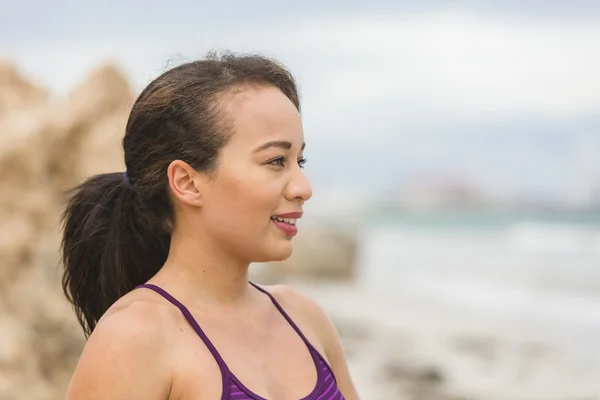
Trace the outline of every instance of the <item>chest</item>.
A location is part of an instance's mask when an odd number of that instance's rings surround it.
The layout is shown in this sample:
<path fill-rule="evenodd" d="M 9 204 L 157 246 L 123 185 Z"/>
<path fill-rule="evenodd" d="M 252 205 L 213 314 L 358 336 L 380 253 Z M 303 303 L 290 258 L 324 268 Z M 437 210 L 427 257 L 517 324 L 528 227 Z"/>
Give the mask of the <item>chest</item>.
<path fill-rule="evenodd" d="M 218 319 L 206 319 L 201 327 L 227 368 L 240 384 L 261 397 L 271 400 L 298 400 L 308 395 L 315 387 L 318 377 L 317 366 L 312 353 L 303 339 L 285 319 L 259 323 L 250 321 L 239 321 L 235 324 L 224 323 Z M 177 360 L 177 367 L 172 390 L 172 399 L 187 400 L 220 400 L 223 389 L 222 373 L 214 355 L 190 325 L 181 327 L 173 351 Z M 323 354 L 312 331 L 307 327 L 300 327 L 310 343 Z M 231 380 L 225 384 L 231 385 Z"/>

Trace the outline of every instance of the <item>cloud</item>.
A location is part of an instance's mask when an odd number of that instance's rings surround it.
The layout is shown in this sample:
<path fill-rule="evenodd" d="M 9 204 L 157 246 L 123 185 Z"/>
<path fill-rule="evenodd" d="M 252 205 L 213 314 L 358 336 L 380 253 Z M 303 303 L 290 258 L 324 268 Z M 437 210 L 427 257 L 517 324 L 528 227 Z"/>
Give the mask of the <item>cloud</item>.
<path fill-rule="evenodd" d="M 7 51 L 25 62 L 35 74 L 48 76 L 45 80 L 55 87 L 74 83 L 72 77 L 80 77 L 83 71 L 103 59 L 115 59 L 123 63 L 139 87 L 165 68 L 167 60 L 181 55 L 193 58 L 214 47 L 248 51 L 262 51 L 278 57 L 288 64 L 300 79 L 307 111 L 314 109 L 336 109 L 338 113 L 350 113 L 358 119 L 404 119 L 419 120 L 435 118 L 445 120 L 501 119 L 510 116 L 573 116 L 600 112 L 600 25 L 528 19 L 508 19 L 481 14 L 446 12 L 402 15 L 374 16 L 311 17 L 234 31 L 220 30 L 203 30 L 201 26 L 195 31 L 170 33 L 169 29 L 143 32 L 132 31 L 130 35 L 114 37 L 110 33 L 94 38 L 71 37 L 63 41 L 47 42 L 42 38 L 24 43 L 17 42 Z M 48 60 L 57 60 L 54 70 Z"/>
<path fill-rule="evenodd" d="M 456 168 L 493 184 L 543 186 L 559 190 L 581 171 L 576 159 L 586 151 L 572 150 L 575 142 L 580 149 L 598 141 L 600 121 L 589 116 L 600 115 L 600 23 L 577 17 L 587 5 L 577 1 L 568 18 L 558 18 L 560 6 L 549 1 L 545 19 L 517 11 L 517 3 L 509 1 L 501 13 L 496 13 L 492 2 L 480 2 L 481 12 L 465 11 L 476 7 L 460 1 L 439 11 L 401 11 L 358 13 L 358 2 L 339 14 L 310 12 L 284 13 L 275 18 L 251 18 L 210 21 L 210 13 L 178 20 L 166 12 L 160 26 L 156 10 L 149 7 L 145 23 L 136 23 L 120 16 L 109 29 L 77 35 L 70 31 L 0 41 L 2 48 L 22 65 L 28 74 L 58 93 L 65 93 L 101 61 L 116 60 L 128 72 L 137 91 L 173 62 L 197 57 L 214 48 L 262 52 L 280 59 L 297 75 L 302 93 L 309 162 L 308 170 L 317 185 L 389 185 L 405 174 L 420 168 Z M 597 162 L 593 158 L 586 168 L 597 171 Z M 430 2 L 425 8 L 437 9 L 440 3 Z M 592 139 L 577 140 L 582 131 Z"/>
<path fill-rule="evenodd" d="M 441 118 L 445 120 L 499 119 L 516 116 L 563 116 L 586 115 L 600 111 L 600 49 L 600 26 L 594 25 L 513 21 L 467 14 L 428 14 L 401 18 L 362 18 L 316 21 L 290 31 L 282 40 L 298 53 L 309 52 L 310 48 L 319 47 L 311 63 L 320 64 L 319 54 L 326 52 L 330 54 L 307 81 L 310 92 L 319 92 L 317 106 L 328 104 L 353 113 L 368 108 L 369 113 L 383 109 L 382 114 L 402 119 L 418 119 Z M 329 56 L 345 61 L 337 63 L 330 61 Z M 353 55 L 357 58 L 354 63 L 348 58 Z"/>
<path fill-rule="evenodd" d="M 105 0 L 101 2 L 84 2 L 73 0 L 55 0 L 51 2 L 40 0 L 20 0 L 19 2 L 9 1 L 0 1 L 3 11 L 0 15 L 0 42 L 7 39 L 16 40 L 23 38 L 35 39 L 42 36 L 56 39 L 67 38 L 75 34 L 87 38 L 105 34 L 127 35 L 136 30 L 165 32 L 166 30 L 180 32 L 219 29 L 225 26 L 230 30 L 237 28 L 243 29 L 253 25 L 267 25 L 275 21 L 288 21 L 318 16 L 413 15 L 446 12 L 469 12 L 518 18 L 587 20 L 600 19 L 600 3 L 595 0 L 543 0 L 481 0 L 374 0 L 367 2 L 360 0 L 306 0 L 299 2 L 283 2 L 279 0 L 255 0 L 251 2 L 238 0 L 224 0 L 216 2 L 200 2 L 189 0 L 181 0 L 174 6 L 158 0 Z"/>

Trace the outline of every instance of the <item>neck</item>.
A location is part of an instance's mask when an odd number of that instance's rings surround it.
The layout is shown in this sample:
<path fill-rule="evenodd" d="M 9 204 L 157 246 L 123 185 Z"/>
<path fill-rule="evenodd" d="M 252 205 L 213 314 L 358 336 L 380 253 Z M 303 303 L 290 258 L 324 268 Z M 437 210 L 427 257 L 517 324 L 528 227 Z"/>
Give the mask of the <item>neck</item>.
<path fill-rule="evenodd" d="M 248 301 L 253 293 L 248 276 L 249 263 L 241 261 L 232 257 L 232 253 L 211 245 L 210 240 L 196 238 L 183 235 L 174 232 L 168 258 L 163 267 L 156 276 L 152 278 L 151 282 L 175 291 L 181 296 L 206 304 L 213 304 L 222 307 L 238 307 Z"/>

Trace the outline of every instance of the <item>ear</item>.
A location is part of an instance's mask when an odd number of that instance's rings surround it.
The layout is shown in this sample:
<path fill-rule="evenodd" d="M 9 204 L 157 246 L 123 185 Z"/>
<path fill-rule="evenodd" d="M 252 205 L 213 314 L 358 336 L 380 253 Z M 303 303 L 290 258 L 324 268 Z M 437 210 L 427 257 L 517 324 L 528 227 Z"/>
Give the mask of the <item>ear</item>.
<path fill-rule="evenodd" d="M 183 203 L 196 206 L 201 206 L 202 197 L 199 183 L 199 174 L 190 165 L 183 161 L 179 160 L 174 160 L 169 166 L 167 171 L 170 189 L 173 195 Z"/>

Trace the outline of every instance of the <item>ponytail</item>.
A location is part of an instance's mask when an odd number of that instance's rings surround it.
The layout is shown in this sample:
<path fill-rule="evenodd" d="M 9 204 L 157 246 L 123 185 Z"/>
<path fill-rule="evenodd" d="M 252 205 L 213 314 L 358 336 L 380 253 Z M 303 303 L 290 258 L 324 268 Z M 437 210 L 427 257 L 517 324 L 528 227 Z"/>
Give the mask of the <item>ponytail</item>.
<path fill-rule="evenodd" d="M 166 260 L 170 243 L 170 234 L 165 228 L 164 220 L 150 208 L 143 205 L 140 197 L 122 173 L 110 173 L 93 176 L 72 191 L 63 217 L 62 258 L 65 270 L 62 280 L 63 291 L 75 310 L 78 319 L 87 338 L 91 334 L 100 318 L 114 302 L 137 286 L 145 282 L 158 272 Z"/>

